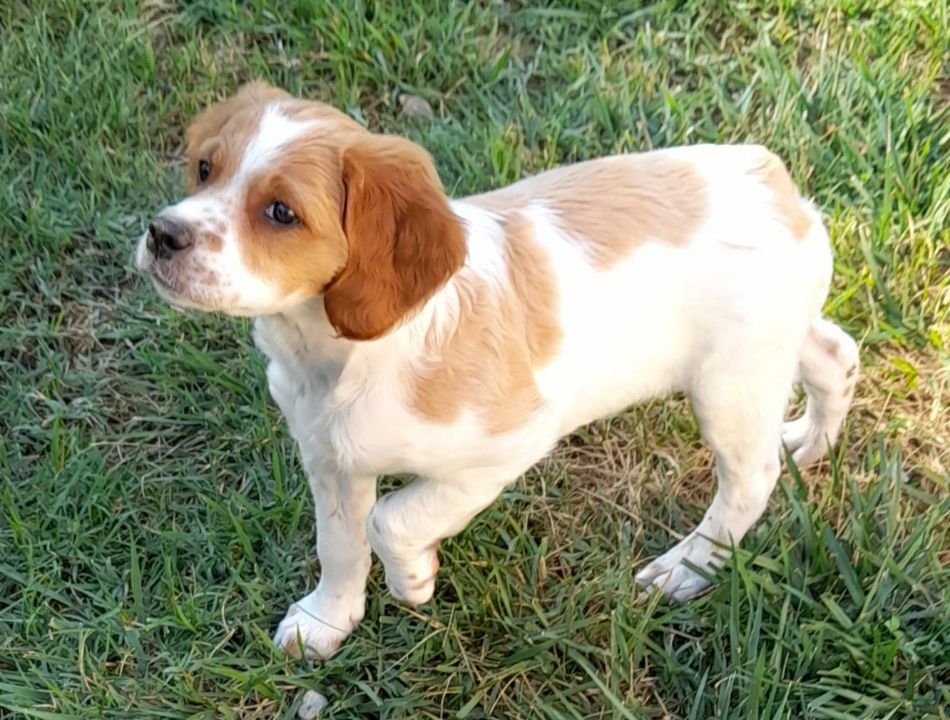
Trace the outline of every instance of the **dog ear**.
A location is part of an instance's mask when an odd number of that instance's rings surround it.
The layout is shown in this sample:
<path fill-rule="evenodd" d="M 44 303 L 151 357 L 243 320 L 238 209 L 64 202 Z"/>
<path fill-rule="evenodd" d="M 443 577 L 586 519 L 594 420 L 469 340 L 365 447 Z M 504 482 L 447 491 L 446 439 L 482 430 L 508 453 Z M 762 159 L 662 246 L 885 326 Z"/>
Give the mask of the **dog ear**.
<path fill-rule="evenodd" d="M 377 338 L 386 333 L 435 293 L 463 264 L 466 253 L 463 226 L 451 210 L 431 158 L 425 150 L 408 140 L 395 136 L 364 134 L 343 150 L 341 167 L 344 192 L 343 227 L 348 246 L 348 260 L 343 270 L 325 291 L 324 301 L 328 319 L 343 337 L 360 340 Z"/>

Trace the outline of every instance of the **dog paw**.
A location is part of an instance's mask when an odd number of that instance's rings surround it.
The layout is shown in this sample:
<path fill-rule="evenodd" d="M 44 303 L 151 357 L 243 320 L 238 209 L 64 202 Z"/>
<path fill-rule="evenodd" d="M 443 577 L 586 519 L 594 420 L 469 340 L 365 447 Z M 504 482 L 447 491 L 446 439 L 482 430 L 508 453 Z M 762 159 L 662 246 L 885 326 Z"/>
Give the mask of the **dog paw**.
<path fill-rule="evenodd" d="M 803 416 L 793 420 L 787 421 L 783 424 L 781 434 L 781 440 L 791 454 L 800 449 L 807 442 L 810 428 L 810 424 L 807 417 Z"/>
<path fill-rule="evenodd" d="M 345 639 L 350 635 L 362 618 L 365 610 L 365 599 L 363 595 L 353 596 L 331 596 L 318 589 L 297 602 L 291 605 L 276 631 L 273 640 L 276 645 L 289 655 L 296 658 L 327 658 L 337 652 Z"/>
<path fill-rule="evenodd" d="M 820 459 L 824 452 L 817 430 L 805 415 L 797 419 L 785 422 L 782 427 L 781 440 L 797 466 L 803 468 Z"/>
<path fill-rule="evenodd" d="M 406 563 L 399 563 L 399 567 L 392 567 L 392 563 L 386 567 L 386 582 L 391 595 L 396 599 L 404 602 L 415 607 L 428 602 L 434 594 L 435 582 L 439 567 L 438 555 L 435 548 L 429 548 L 421 553 L 414 561 Z"/>
<path fill-rule="evenodd" d="M 710 581 L 705 577 L 684 564 L 684 560 L 699 568 L 708 569 L 708 574 L 712 574 L 723 562 L 722 554 L 726 552 L 706 538 L 694 533 L 688 536 L 666 553 L 650 563 L 635 576 L 636 583 L 645 590 L 658 590 L 668 597 L 679 602 L 687 600 L 699 594 L 710 585 Z"/>

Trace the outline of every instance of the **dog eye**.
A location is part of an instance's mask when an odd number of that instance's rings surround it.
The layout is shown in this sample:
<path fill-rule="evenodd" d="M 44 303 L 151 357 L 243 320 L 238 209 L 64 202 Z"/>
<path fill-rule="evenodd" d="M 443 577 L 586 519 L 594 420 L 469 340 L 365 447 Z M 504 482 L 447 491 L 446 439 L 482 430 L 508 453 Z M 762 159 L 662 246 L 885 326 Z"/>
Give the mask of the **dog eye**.
<path fill-rule="evenodd" d="M 211 170 L 211 164 L 206 160 L 201 160 L 198 165 L 198 169 L 197 178 L 199 183 L 203 183 L 207 179 L 210 174 Z"/>
<path fill-rule="evenodd" d="M 269 218 L 282 225 L 291 225 L 299 223 L 299 219 L 291 208 L 282 202 L 276 201 L 266 208 L 265 213 Z"/>

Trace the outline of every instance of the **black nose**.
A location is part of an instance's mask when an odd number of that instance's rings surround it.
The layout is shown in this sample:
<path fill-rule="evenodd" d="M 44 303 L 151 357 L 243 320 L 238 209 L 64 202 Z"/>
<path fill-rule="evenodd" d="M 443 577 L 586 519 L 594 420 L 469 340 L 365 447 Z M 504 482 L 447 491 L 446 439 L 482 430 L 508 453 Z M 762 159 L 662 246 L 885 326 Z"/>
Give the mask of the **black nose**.
<path fill-rule="evenodd" d="M 150 223 L 146 243 L 148 249 L 157 259 L 170 259 L 174 254 L 191 246 L 192 242 L 187 228 L 167 218 L 157 217 Z"/>

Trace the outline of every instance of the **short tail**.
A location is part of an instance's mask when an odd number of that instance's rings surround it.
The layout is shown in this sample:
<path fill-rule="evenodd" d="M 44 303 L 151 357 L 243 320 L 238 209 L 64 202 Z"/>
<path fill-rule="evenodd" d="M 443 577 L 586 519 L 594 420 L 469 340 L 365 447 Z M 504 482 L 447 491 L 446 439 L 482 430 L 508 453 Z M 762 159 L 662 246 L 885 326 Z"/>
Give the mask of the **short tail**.
<path fill-rule="evenodd" d="M 807 396 L 805 412 L 802 417 L 784 424 L 782 439 L 797 466 L 802 467 L 819 460 L 836 441 L 852 401 L 859 370 L 858 348 L 854 340 L 839 327 L 826 319 L 818 318 L 810 326 L 799 360 L 799 376 Z"/>

